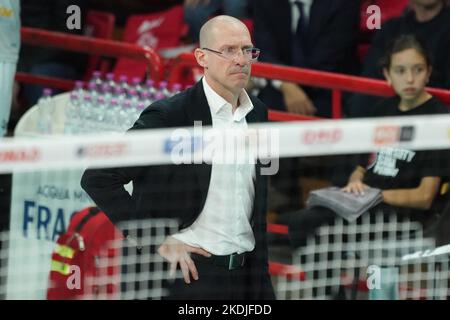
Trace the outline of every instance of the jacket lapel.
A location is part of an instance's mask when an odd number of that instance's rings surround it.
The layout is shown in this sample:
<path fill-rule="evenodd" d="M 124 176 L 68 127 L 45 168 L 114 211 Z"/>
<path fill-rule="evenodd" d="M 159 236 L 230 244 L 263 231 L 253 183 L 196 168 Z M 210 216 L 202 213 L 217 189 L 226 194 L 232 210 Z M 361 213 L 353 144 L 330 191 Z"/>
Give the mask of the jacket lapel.
<path fill-rule="evenodd" d="M 190 94 L 188 99 L 192 101 L 187 101 L 187 116 L 191 123 L 194 124 L 194 121 L 201 121 L 203 126 L 212 126 L 212 120 L 210 108 L 207 102 L 206 96 L 204 92 L 203 87 L 202 81 L 198 81 L 192 89 L 192 93 Z"/>
<path fill-rule="evenodd" d="M 255 212 L 259 212 L 260 210 L 261 194 L 260 190 L 261 186 L 261 164 L 259 158 L 256 162 L 255 167 L 255 179 L 254 186 L 255 194 L 251 219 L 252 228 L 254 225 Z M 246 119 L 247 123 L 253 123 L 260 122 L 264 119 L 261 119 L 258 115 L 256 111 L 257 109 L 256 107 L 257 103 L 255 100 L 251 99 L 254 106 L 253 110 L 247 114 Z"/>
<path fill-rule="evenodd" d="M 249 123 L 253 123 L 258 122 L 258 118 L 255 110 L 255 107 L 247 114 L 245 118 L 246 118 L 246 122 Z M 252 102 L 254 105 L 253 101 Z M 259 122 L 261 121 L 260 119 Z"/>

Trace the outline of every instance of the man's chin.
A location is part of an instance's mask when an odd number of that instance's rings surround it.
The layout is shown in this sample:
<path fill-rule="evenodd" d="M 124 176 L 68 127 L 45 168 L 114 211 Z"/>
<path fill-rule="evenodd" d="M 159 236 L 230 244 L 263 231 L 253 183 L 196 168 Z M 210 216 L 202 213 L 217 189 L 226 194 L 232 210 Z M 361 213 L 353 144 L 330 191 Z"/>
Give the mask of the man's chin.
<path fill-rule="evenodd" d="M 249 78 L 247 74 L 235 74 L 238 75 L 234 77 L 234 81 L 233 82 L 235 83 L 244 84 L 244 86 L 246 86 L 249 80 Z"/>
<path fill-rule="evenodd" d="M 244 80 L 235 82 L 234 83 L 233 87 L 237 89 L 235 90 L 241 90 L 247 87 L 248 83 L 248 80 Z"/>

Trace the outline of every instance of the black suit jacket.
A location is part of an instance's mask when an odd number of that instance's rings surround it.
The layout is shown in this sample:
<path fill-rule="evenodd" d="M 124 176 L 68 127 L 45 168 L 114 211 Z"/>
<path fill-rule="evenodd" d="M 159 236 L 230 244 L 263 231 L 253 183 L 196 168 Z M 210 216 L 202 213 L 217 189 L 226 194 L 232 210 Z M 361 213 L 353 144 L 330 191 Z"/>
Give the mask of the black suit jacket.
<path fill-rule="evenodd" d="M 162 218 L 173 218 L 178 220 L 180 224 L 180 229 L 190 226 L 200 214 L 205 203 L 211 176 L 211 164 L 184 164 L 102 169 L 87 169 L 81 180 L 81 186 L 114 223 L 129 219 Z M 143 111 L 131 130 L 193 126 L 195 121 L 201 121 L 204 126 L 212 125 L 211 112 L 203 88 L 201 80 L 194 86 L 173 97 L 155 102 Z M 273 292 L 268 271 L 268 260 L 266 236 L 266 206 L 267 182 L 265 176 L 260 175 L 261 164 L 257 163 L 256 170 L 255 195 L 251 222 L 256 242 L 255 248 L 247 260 L 251 271 L 248 286 L 248 297 L 256 299 L 274 298 Z M 245 117 L 248 123 L 267 121 L 267 110 L 262 102 L 256 98 L 250 97 L 255 108 Z M 133 192 L 131 197 L 123 186 L 133 180 Z"/>
<path fill-rule="evenodd" d="M 311 7 L 309 22 L 305 43 L 306 55 L 305 63 L 299 67 L 339 73 L 356 73 L 358 69 L 356 50 L 359 30 L 360 0 L 314 0 Z M 255 1 L 254 10 L 254 29 L 255 45 L 262 50 L 259 61 L 292 66 L 292 39 L 294 35 L 292 31 L 291 6 L 288 0 L 275 1 L 271 0 Z M 270 86 L 259 96 L 269 107 L 285 109 L 281 94 Z M 323 108 L 330 108 L 330 101 L 331 97 L 322 90 L 308 89 L 314 103 L 320 103 L 321 98 L 327 102 Z"/>

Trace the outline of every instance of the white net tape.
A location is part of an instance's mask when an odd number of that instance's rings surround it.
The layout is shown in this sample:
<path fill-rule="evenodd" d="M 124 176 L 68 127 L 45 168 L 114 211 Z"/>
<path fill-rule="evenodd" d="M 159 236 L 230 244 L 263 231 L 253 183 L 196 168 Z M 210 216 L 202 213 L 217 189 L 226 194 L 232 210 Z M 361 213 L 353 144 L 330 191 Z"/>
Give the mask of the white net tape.
<path fill-rule="evenodd" d="M 262 159 L 270 158 L 371 152 L 382 146 L 404 147 L 416 150 L 439 149 L 450 149 L 449 129 L 450 115 L 434 115 L 427 116 L 389 117 L 374 119 L 307 121 L 284 123 L 256 124 L 249 125 L 247 130 L 238 133 L 234 130 L 231 138 L 229 130 L 219 130 L 201 126 L 200 122 L 193 128 L 182 128 L 134 131 L 125 135 L 116 133 L 103 135 L 71 136 L 34 136 L 42 139 L 18 138 L 4 138 L 0 147 L 0 172 L 23 171 L 31 171 L 45 169 L 100 167 L 163 164 L 180 162 L 189 163 L 196 161 L 211 161 L 211 153 L 229 152 L 227 139 L 241 139 L 248 143 L 237 142 L 232 151 L 240 154 L 240 148 L 248 148 Z M 401 138 L 401 132 L 405 127 L 411 133 L 404 142 Z M 181 152 L 183 156 L 178 158 Z"/>

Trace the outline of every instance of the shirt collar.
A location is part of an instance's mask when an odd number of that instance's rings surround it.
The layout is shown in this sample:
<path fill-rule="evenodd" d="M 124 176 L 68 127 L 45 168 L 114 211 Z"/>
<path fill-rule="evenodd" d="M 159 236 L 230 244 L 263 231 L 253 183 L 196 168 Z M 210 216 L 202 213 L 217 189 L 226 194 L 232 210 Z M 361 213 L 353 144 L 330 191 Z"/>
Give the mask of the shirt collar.
<path fill-rule="evenodd" d="M 313 1 L 314 0 L 289 0 L 292 9 L 291 10 L 291 23 L 292 21 L 291 29 L 293 34 L 295 34 L 297 27 L 298 21 L 300 17 L 300 12 L 296 4 L 294 3 L 298 2 L 302 2 L 303 4 L 304 11 L 306 22 L 304 23 L 308 24 L 309 23 L 310 13 Z"/>
<path fill-rule="evenodd" d="M 305 4 L 303 5 L 310 6 L 311 6 L 313 1 L 314 0 L 289 0 L 291 4 L 292 5 L 296 3 L 294 2 L 302 2 Z"/>
<path fill-rule="evenodd" d="M 216 92 L 215 92 L 207 82 L 204 76 L 202 82 L 206 98 L 211 109 L 213 116 L 217 116 L 228 106 L 231 115 L 231 104 L 228 102 Z M 238 107 L 233 115 L 233 118 L 236 122 L 242 120 L 254 107 L 245 89 L 242 89 L 238 101 Z"/>

